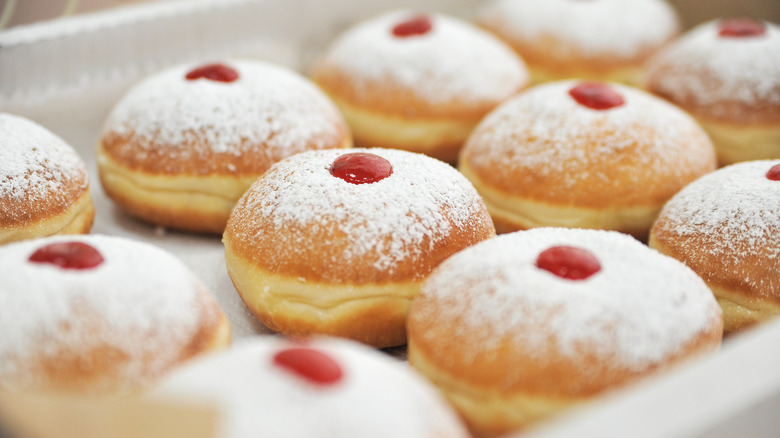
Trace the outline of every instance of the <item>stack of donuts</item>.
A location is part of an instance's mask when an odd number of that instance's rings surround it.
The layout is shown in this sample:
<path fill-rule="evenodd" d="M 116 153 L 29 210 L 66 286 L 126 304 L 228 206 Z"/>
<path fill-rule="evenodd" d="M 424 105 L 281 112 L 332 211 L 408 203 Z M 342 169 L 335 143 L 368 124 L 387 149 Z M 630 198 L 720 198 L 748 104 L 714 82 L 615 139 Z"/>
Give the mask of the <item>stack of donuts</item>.
<path fill-rule="evenodd" d="M 716 353 L 725 336 L 748 330 L 780 314 L 780 27 L 750 18 L 721 18 L 684 31 L 672 6 L 661 0 L 492 0 L 481 5 L 471 21 L 430 11 L 398 9 L 358 22 L 331 41 L 305 75 L 261 60 L 227 59 L 172 66 L 133 85 L 107 114 L 90 160 L 45 127 L 19 116 L 0 113 L 0 330 L 0 390 L 142 395 L 156 399 L 204 398 L 226 411 L 219 437 L 245 438 L 260 430 L 276 436 L 490 437 L 525 430 L 568 409 L 698 357 Z M 95 215 L 91 172 L 116 208 L 115 215 L 146 229 L 172 229 L 179 236 L 222 240 L 225 263 L 213 267 L 230 280 L 244 310 L 275 335 L 252 334 L 232 344 L 231 313 L 183 261 L 144 236 L 89 235 Z M 381 350 L 408 352 L 409 368 Z M 313 415 L 302 422 L 301 406 Z"/>

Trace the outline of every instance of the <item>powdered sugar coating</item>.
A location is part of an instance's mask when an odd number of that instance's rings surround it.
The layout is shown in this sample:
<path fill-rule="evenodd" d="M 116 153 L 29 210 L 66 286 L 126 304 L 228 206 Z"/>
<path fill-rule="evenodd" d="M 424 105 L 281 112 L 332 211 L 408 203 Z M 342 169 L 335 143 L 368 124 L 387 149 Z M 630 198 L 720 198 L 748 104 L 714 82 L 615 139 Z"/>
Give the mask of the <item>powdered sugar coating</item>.
<path fill-rule="evenodd" d="M 691 102 L 696 105 L 711 106 L 726 102 L 736 102 L 745 104 L 770 103 L 776 107 L 780 105 L 780 27 L 772 23 L 765 23 L 767 29 L 763 35 L 747 37 L 719 37 L 718 20 L 700 24 L 648 61 L 647 72 L 653 91 L 669 97 L 676 102 Z M 728 108 L 711 107 L 716 116 Z"/>
<path fill-rule="evenodd" d="M 0 387 L 11 389 L 39 388 L 41 367 L 54 366 L 48 362 L 61 356 L 72 357 L 108 345 L 110 354 L 126 357 L 115 373 L 129 389 L 136 390 L 166 370 L 182 356 L 199 327 L 204 286 L 172 255 L 151 245 L 122 238 L 96 235 L 38 239 L 0 247 L 0 275 L 2 279 L 0 317 Z M 51 264 L 28 262 L 29 255 L 51 242 L 78 241 L 95 247 L 105 260 L 95 268 L 81 270 L 63 269 Z"/>
<path fill-rule="evenodd" d="M 607 187 L 617 181 L 620 187 L 608 190 L 626 192 L 645 196 L 648 180 L 642 170 L 661 169 L 669 181 L 685 181 L 693 169 L 701 169 L 707 163 L 714 165 L 714 152 L 708 139 L 692 117 L 672 105 L 638 89 L 612 83 L 608 85 L 624 98 L 625 104 L 606 110 L 594 110 L 579 104 L 567 92 L 579 83 L 575 81 L 559 81 L 536 86 L 505 102 L 484 118 L 472 133 L 465 145 L 461 157 L 484 178 L 494 177 L 499 185 L 509 175 L 536 175 L 546 178 L 555 178 L 555 185 L 550 189 L 577 202 L 577 194 L 595 184 Z M 529 187 L 515 186 L 501 189 L 522 194 Z M 618 172 L 622 179 L 604 173 L 607 164 Z"/>
<path fill-rule="evenodd" d="M 173 374 L 153 395 L 162 398 L 215 403 L 225 417 L 219 436 L 226 438 L 247 438 L 261 435 L 293 438 L 319 436 L 348 437 L 451 437 L 458 438 L 467 436 L 455 416 L 427 383 L 402 364 L 376 351 L 350 341 L 322 338 L 307 342 L 308 346 L 323 352 L 335 360 L 344 372 L 343 379 L 332 385 L 315 385 L 273 364 L 273 357 L 278 351 L 296 345 L 280 338 L 265 337 L 239 343 L 227 352 L 197 361 Z"/>
<path fill-rule="evenodd" d="M 527 84 L 528 76 L 524 63 L 504 44 L 485 32 L 459 20 L 440 14 L 429 13 L 433 26 L 427 33 L 403 38 L 395 37 L 392 32 L 394 26 L 416 15 L 414 11 L 402 10 L 387 13 L 361 23 L 345 32 L 330 46 L 322 62 L 338 68 L 349 78 L 357 96 L 376 83 L 391 82 L 430 102 L 463 104 L 501 101 Z"/>
<path fill-rule="evenodd" d="M 232 82 L 220 82 L 206 79 L 186 80 L 185 75 L 198 65 L 178 66 L 153 75 L 133 87 L 112 110 L 104 126 L 103 135 L 129 136 L 132 141 L 114 154 L 122 155 L 129 154 L 134 161 L 142 162 L 155 159 L 157 149 L 162 148 L 172 163 L 169 170 L 176 170 L 182 163 L 193 159 L 214 156 L 226 157 L 227 167 L 222 172 L 231 173 L 230 158 L 235 163 L 243 156 L 249 154 L 259 155 L 272 162 L 304 150 L 339 145 L 343 138 L 343 122 L 339 113 L 323 93 L 307 80 L 294 72 L 274 65 L 256 61 L 234 60 L 224 64 L 239 72 L 239 78 Z"/>
<path fill-rule="evenodd" d="M 234 209 L 226 232 L 232 232 L 231 223 L 245 223 L 241 232 L 232 238 L 250 242 L 254 246 L 266 244 L 268 239 L 281 239 L 285 243 L 276 248 L 280 258 L 289 258 L 285 251 L 300 251 L 299 257 L 308 257 L 313 242 L 307 241 L 308 235 L 289 232 L 291 224 L 306 229 L 326 228 L 334 225 L 339 231 L 345 250 L 335 255 L 336 259 L 327 262 L 333 265 L 347 266 L 370 255 L 374 258 L 373 266 L 377 271 L 392 272 L 399 263 L 423 256 L 450 236 L 454 228 L 466 230 L 487 217 L 482 201 L 473 186 L 450 165 L 423 155 L 392 149 L 353 149 L 349 151 L 371 153 L 387 159 L 392 166 L 392 175 L 377 182 L 368 184 L 352 184 L 331 175 L 328 169 L 335 159 L 346 152 L 339 150 L 310 151 L 295 155 L 276 164 L 253 185 Z M 261 226 L 269 226 L 266 233 Z"/>
<path fill-rule="evenodd" d="M 698 236 L 701 243 L 695 251 L 717 258 L 720 262 L 718 269 L 730 272 L 750 257 L 757 256 L 771 261 L 767 264 L 780 267 L 780 182 L 767 179 L 766 174 L 772 166 L 780 164 L 779 160 L 763 160 L 739 163 L 722 168 L 697 180 L 679 192 L 666 204 L 659 217 L 659 222 L 663 221 L 664 232 L 669 234 L 666 240 Z M 780 290 L 780 270 L 763 277 L 743 278 L 758 294 L 767 294 L 772 290 Z M 706 280 L 711 273 L 701 272 Z"/>
<path fill-rule="evenodd" d="M 497 0 L 482 6 L 479 20 L 507 35 L 508 40 L 543 42 L 549 40 L 559 42 L 548 47 L 552 55 L 561 58 L 573 55 L 580 57 L 612 56 L 630 59 L 648 47 L 658 47 L 676 32 L 678 24 L 674 10 L 665 1 L 653 0 L 547 0 L 543 1 L 529 0 Z"/>
<path fill-rule="evenodd" d="M 88 184 L 86 166 L 74 149 L 59 137 L 40 125 L 28 119 L 6 113 L 0 113 L 0 197 L 7 200 L 0 203 L 3 208 L 0 212 L 0 218 L 9 218 L 21 216 L 30 211 L 32 205 L 42 201 L 53 202 L 66 206 L 72 202 L 68 196 L 70 185 L 85 191 Z"/>
<path fill-rule="evenodd" d="M 424 313 L 415 315 L 419 320 L 444 321 L 455 318 L 463 322 L 448 335 L 467 344 L 474 358 L 493 353 L 500 344 L 522 346 L 525 351 L 542 355 L 551 350 L 573 359 L 587 355 L 638 371 L 650 368 L 677 354 L 703 332 L 711 330 L 713 322 L 720 319 L 720 310 L 711 292 L 700 278 L 681 263 L 648 248 L 627 235 L 610 231 L 549 228 L 539 228 L 503 235 L 475 245 L 453 256 L 438 267 L 423 286 L 420 298 L 440 305 L 419 306 Z M 573 281 L 561 278 L 534 266 L 539 253 L 555 245 L 575 246 L 591 252 L 600 262 L 601 270 L 585 280 Z"/>

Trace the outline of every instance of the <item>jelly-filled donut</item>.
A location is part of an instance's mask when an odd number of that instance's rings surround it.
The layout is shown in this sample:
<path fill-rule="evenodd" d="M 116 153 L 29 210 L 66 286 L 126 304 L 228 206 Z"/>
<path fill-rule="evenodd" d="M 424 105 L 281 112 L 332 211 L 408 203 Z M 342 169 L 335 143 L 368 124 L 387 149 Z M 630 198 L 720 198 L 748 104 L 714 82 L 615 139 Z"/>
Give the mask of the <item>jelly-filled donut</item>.
<path fill-rule="evenodd" d="M 651 249 L 627 235 L 612 231 L 553 228 L 542 228 L 502 235 L 461 251 L 438 266 L 424 284 L 409 313 L 409 363 L 438 386 L 459 411 L 476 436 L 493 436 L 535 424 L 561 411 L 631 383 L 680 362 L 717 349 L 721 342 L 723 322 L 718 304 L 706 284 L 684 264 Z"/>
<path fill-rule="evenodd" d="M 711 21 L 694 28 L 649 60 L 644 86 L 651 92 L 665 98 L 693 115 L 708 133 L 715 146 L 719 161 L 723 165 L 742 161 L 780 158 L 780 28 L 775 24 L 742 18 Z"/>
<path fill-rule="evenodd" d="M 780 213 L 780 160 L 760 160 L 727 166 L 692 183 L 672 198 L 663 209 L 651 231 L 649 243 L 652 247 L 683 262 L 699 274 L 711 288 L 723 310 L 726 334 L 738 331 L 780 315 Z"/>
<path fill-rule="evenodd" d="M 22 117 L 6 113 L 0 113 L 0 244 L 57 234 L 81 234 L 90 232 L 94 219 L 95 212 L 90 192 L 86 166 L 75 150 L 62 139 L 37 123 Z"/>
<path fill-rule="evenodd" d="M 333 42 L 313 69 L 312 76 L 340 108 L 350 126 L 358 146 L 394 148 L 423 153 L 448 162 L 454 162 L 462 143 L 479 120 L 494 107 L 526 86 L 528 76 L 524 62 L 504 43 L 490 34 L 467 23 L 444 15 L 403 10 L 390 12 L 361 23 L 350 29 Z"/>
<path fill-rule="evenodd" d="M 258 430 L 263 436 L 297 438 L 321 437 L 466 438 L 468 434 L 459 419 L 434 388 L 407 366 L 382 353 L 348 340 L 320 338 L 303 342 L 291 342 L 271 335 L 238 342 L 228 351 L 197 360 L 173 373 L 152 394 L 155 400 L 169 400 L 188 403 L 199 402 L 215 405 L 224 416 L 217 436 L 225 438 L 249 438 L 258 436 Z"/>
<path fill-rule="evenodd" d="M 378 347 L 402 345 L 406 342 L 405 320 L 410 302 L 417 294 L 421 283 L 435 266 L 452 254 L 472 244 L 495 235 L 494 227 L 480 197 L 468 181 L 448 164 L 420 154 L 390 149 L 356 149 L 352 152 L 337 150 L 304 152 L 281 161 L 255 182 L 234 208 L 223 236 L 227 269 L 238 292 L 254 315 L 270 329 L 295 337 L 324 334 L 350 338 Z"/>
<path fill-rule="evenodd" d="M 499 36 L 511 46 L 526 60 L 534 83 L 576 78 L 618 82 L 634 85 L 639 84 L 644 62 L 653 54 L 679 34 L 679 25 L 676 11 L 664 0 L 643 0 L 626 2 L 622 0 L 548 0 L 544 1 L 526 0 L 496 0 L 486 3 L 479 9 L 476 20 L 478 24 Z"/>
<path fill-rule="evenodd" d="M 198 66 L 179 66 L 153 75 L 135 86 L 116 104 L 105 123 L 97 151 L 98 168 L 103 187 L 110 198 L 129 213 L 157 225 L 194 232 L 221 233 L 233 205 L 254 180 L 276 161 L 298 152 L 315 149 L 351 147 L 351 137 L 339 112 L 322 92 L 300 75 L 284 68 L 256 61 L 244 60 Z"/>
<path fill-rule="evenodd" d="M 200 282 L 172 255 L 149 244 L 118 237 L 91 235 L 70 237 L 58 236 L 13 243 L 0 248 L 0 275 L 2 279 L 0 317 L 0 388 L 12 391 L 61 391 L 96 394 L 128 394 L 143 391 L 176 366 L 196 355 L 229 344 L 230 326 L 215 300 Z"/>
<path fill-rule="evenodd" d="M 500 232 L 543 226 L 609 229 L 629 233 L 643 240 L 664 203 L 689 182 L 716 168 L 715 151 L 706 134 L 689 115 L 664 101 L 640 90 L 616 84 L 588 81 L 561 81 L 539 85 L 509 100 L 488 115 L 473 132 L 462 150 L 459 168 L 481 194 Z"/>

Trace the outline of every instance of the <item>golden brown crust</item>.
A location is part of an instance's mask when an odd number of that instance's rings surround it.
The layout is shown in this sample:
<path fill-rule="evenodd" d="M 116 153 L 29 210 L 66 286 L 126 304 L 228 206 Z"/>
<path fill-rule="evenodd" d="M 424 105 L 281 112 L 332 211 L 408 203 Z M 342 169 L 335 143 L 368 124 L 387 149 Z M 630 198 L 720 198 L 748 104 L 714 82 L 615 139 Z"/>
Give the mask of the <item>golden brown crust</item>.
<path fill-rule="evenodd" d="M 491 2 L 482 7 L 476 19 L 478 25 L 495 34 L 513 48 L 527 62 L 535 83 L 567 79 L 593 79 L 605 81 L 613 81 L 634 85 L 638 83 L 643 65 L 647 59 L 678 36 L 680 31 L 674 12 L 664 4 L 644 4 L 643 12 L 650 12 L 650 17 L 657 21 L 652 28 L 634 29 L 623 23 L 637 23 L 638 14 L 633 12 L 629 17 L 614 4 L 595 5 L 592 10 L 580 9 L 575 5 L 551 4 L 545 9 L 532 7 L 531 3 Z M 600 38 L 598 26 L 603 26 L 603 34 L 616 35 L 622 29 L 622 44 Z M 584 32 L 585 26 L 577 26 L 575 30 L 566 28 L 576 16 L 578 20 L 589 20 L 590 32 Z"/>
<path fill-rule="evenodd" d="M 724 326 L 724 334 L 730 334 L 743 330 L 780 315 L 780 281 L 776 275 L 780 270 L 780 260 L 773 256 L 777 250 L 770 245 L 763 245 L 758 249 L 746 241 L 735 241 L 731 243 L 740 257 L 732 257 L 702 249 L 716 247 L 720 245 L 712 239 L 723 239 L 723 232 L 712 235 L 701 233 L 692 233 L 682 236 L 673 231 L 667 217 L 662 215 L 652 228 L 648 244 L 660 252 L 680 260 L 701 276 L 712 290 L 723 310 Z"/>
<path fill-rule="evenodd" d="M 329 284 L 306 278 L 272 273 L 234 253 L 230 237 L 224 238 L 226 263 L 231 280 L 246 306 L 263 325 L 272 330 L 293 338 L 305 338 L 315 335 L 329 335 L 349 338 L 379 348 L 403 345 L 406 341 L 405 323 L 410 303 L 419 291 L 419 281 L 404 283 L 400 282 L 385 284 Z"/>
<path fill-rule="evenodd" d="M 688 32 L 647 60 L 643 87 L 682 108 L 703 122 L 751 128 L 768 128 L 780 125 L 780 83 L 777 66 L 780 50 L 780 27 L 765 21 L 763 34 L 737 37 L 720 35 L 722 20 L 703 23 Z"/>
<path fill-rule="evenodd" d="M 780 97 L 780 82 L 772 92 L 762 96 L 754 96 L 750 101 L 746 101 L 738 96 L 726 97 L 717 95 L 703 99 L 693 90 L 683 93 L 676 89 L 671 89 L 666 85 L 668 81 L 675 81 L 678 76 L 683 74 L 691 78 L 697 78 L 696 90 L 713 90 L 721 87 L 720 80 L 703 66 L 698 69 L 688 69 L 681 71 L 680 67 L 670 63 L 657 62 L 652 64 L 644 78 L 644 87 L 650 92 L 665 99 L 682 108 L 698 119 L 711 123 L 721 123 L 759 128 L 768 128 L 780 124 L 780 106 L 777 102 Z"/>
<path fill-rule="evenodd" d="M 505 342 L 489 355 L 475 355 L 469 353 L 470 345 L 458 337 L 432 336 L 431 333 L 452 333 L 462 326 L 465 315 L 454 315 L 450 311 L 447 318 L 423 319 L 415 315 L 448 312 L 440 303 L 419 299 L 414 301 L 407 327 L 409 338 L 413 340 L 416 350 L 430 362 L 438 365 L 438 372 L 476 388 L 481 388 L 488 392 L 499 391 L 508 395 L 522 393 L 551 398 L 568 398 L 589 397 L 621 386 L 660 369 L 712 350 L 713 346 L 719 345 L 722 334 L 720 321 L 712 320 L 707 329 L 682 346 L 677 353 L 671 354 L 663 364 L 653 364 L 633 371 L 617 359 L 606 361 L 587 351 L 598 351 L 597 346 L 582 344 L 580 354 L 568 356 L 557 349 L 554 343 L 546 343 L 547 347 L 540 351 L 532 347 Z M 495 334 L 474 332 L 474 337 L 478 339 L 495 338 Z M 469 290 L 469 285 L 457 285 L 465 291 Z"/>
<path fill-rule="evenodd" d="M 454 315 L 441 305 L 438 311 L 450 313 L 450 319 L 443 325 L 441 319 L 427 320 L 415 317 L 428 312 L 420 312 L 416 307 L 433 305 L 421 298 L 414 302 L 407 326 L 409 341 L 409 359 L 412 366 L 438 385 L 445 395 L 458 410 L 476 437 L 495 436 L 514 430 L 519 430 L 592 397 L 607 393 L 674 365 L 710 352 L 720 344 L 723 326 L 719 318 L 712 321 L 707 330 L 701 332 L 662 363 L 649 365 L 641 369 L 630 369 L 616 360 L 605 360 L 592 354 L 582 353 L 573 357 L 560 354 L 552 342 L 541 350 L 506 342 L 487 354 L 474 354 L 469 344 L 446 334 L 457 332 L 463 323 L 461 315 Z M 488 333 L 472 333 L 477 339 L 497 335 Z M 582 345 L 581 351 L 597 351 L 598 347 Z M 457 285 L 465 291 L 469 290 L 469 285 Z"/>
<path fill-rule="evenodd" d="M 677 35 L 671 35 L 662 45 L 646 45 L 640 48 L 630 56 L 618 56 L 614 54 L 604 53 L 587 54 L 552 36 L 542 36 L 533 40 L 524 40 L 515 38 L 499 29 L 490 29 L 489 26 L 483 25 L 509 43 L 518 54 L 526 61 L 534 75 L 535 83 L 542 82 L 537 78 L 544 77 L 546 81 L 573 78 L 587 79 L 614 80 L 632 85 L 636 84 L 640 79 L 640 73 L 646 60 L 660 48 L 672 41 Z M 630 71 L 635 74 L 616 76 L 616 72 Z"/>
<path fill-rule="evenodd" d="M 572 190 L 561 184 L 563 175 L 536 167 L 530 162 L 523 163 L 522 158 L 493 157 L 490 161 L 481 156 L 478 166 L 473 158 L 490 145 L 476 144 L 480 139 L 471 138 L 465 147 L 460 162 L 468 162 L 472 173 L 485 185 L 510 194 L 533 200 L 562 205 L 599 208 L 617 206 L 644 206 L 661 205 L 689 182 L 716 168 L 715 156 L 710 141 L 704 132 L 698 127 L 681 135 L 679 145 L 687 151 L 698 151 L 700 155 L 697 161 L 686 160 L 689 165 L 684 167 L 665 165 L 671 161 L 668 156 L 660 156 L 653 142 L 660 134 L 638 126 L 626 126 L 623 133 L 609 132 L 594 125 L 579 135 L 577 144 L 562 146 L 557 144 L 555 139 L 549 139 L 547 147 L 571 147 L 575 156 L 577 151 L 588 156 L 587 162 L 572 162 L 566 169 L 566 173 L 589 176 Z M 530 129 L 525 131 L 518 129 L 513 139 L 520 151 L 529 143 L 538 140 Z M 624 145 L 618 154 L 587 154 L 595 149 L 606 142 Z M 668 154 L 676 153 L 669 149 Z"/>
<path fill-rule="evenodd" d="M 130 130 L 121 134 L 108 130 L 101 137 L 100 148 L 103 153 L 131 171 L 157 175 L 177 176 L 181 175 L 192 176 L 220 175 L 232 177 L 258 176 L 267 170 L 271 165 L 287 156 L 290 151 L 284 148 L 267 146 L 274 140 L 273 134 L 262 143 L 253 143 L 245 137 L 234 149 L 242 151 L 238 155 L 229 151 L 220 153 L 209 140 L 207 134 L 193 131 L 182 133 L 183 143 L 173 144 L 161 143 Z M 344 122 L 336 119 L 333 125 L 334 135 L 323 138 L 311 138 L 302 150 L 348 147 L 351 143 L 349 130 Z M 186 159 L 182 159 L 183 151 L 186 151 Z M 196 143 L 191 139 L 198 139 Z"/>
<path fill-rule="evenodd" d="M 487 100 L 476 102 L 472 99 L 466 102 L 456 98 L 446 101 L 434 101 L 403 84 L 396 83 L 389 78 L 376 79 L 370 78 L 360 78 L 359 82 L 350 74 L 343 71 L 336 65 L 321 61 L 313 72 L 312 78 L 326 93 L 357 107 L 363 108 L 367 111 L 409 120 L 434 120 L 445 119 L 469 122 L 475 122 L 500 103 L 500 100 Z"/>
<path fill-rule="evenodd" d="M 621 205 L 597 207 L 583 207 L 529 199 L 522 195 L 507 194 L 500 189 L 486 186 L 480 178 L 476 176 L 469 166 L 469 162 L 465 160 L 460 162 L 459 169 L 472 183 L 481 195 L 493 220 L 496 230 L 499 234 L 539 227 L 557 226 L 571 228 L 609 229 L 630 234 L 645 243 L 650 227 L 663 206 L 664 202 L 647 205 Z"/>
<path fill-rule="evenodd" d="M 6 228 L 22 226 L 51 219 L 56 216 L 63 215 L 69 209 L 89 191 L 88 177 L 85 170 L 68 175 L 59 173 L 59 179 L 51 182 L 56 185 L 56 190 L 49 190 L 45 193 L 26 192 L 23 197 L 0 197 L 0 228 Z"/>
<path fill-rule="evenodd" d="M 408 348 L 410 365 L 427 378 L 442 392 L 446 399 L 458 412 L 472 434 L 478 438 L 500 436 L 509 432 L 520 432 L 528 426 L 577 404 L 587 401 L 587 397 L 549 397 L 538 394 L 525 393 L 507 394 L 499 388 L 492 389 L 476 386 L 440 371 L 437 365 L 431 362 L 417 347 L 414 339 L 410 338 Z"/>
<path fill-rule="evenodd" d="M 718 247 L 718 243 L 713 241 L 722 238 L 725 232 L 720 232 L 715 235 L 708 233 L 688 233 L 684 236 L 674 232 L 667 218 L 663 214 L 652 228 L 649 244 L 659 251 L 683 262 L 702 277 L 711 287 L 729 290 L 744 296 L 758 298 L 780 304 L 780 281 L 772 281 L 780 270 L 780 261 L 774 256 L 777 249 L 768 245 L 757 248 L 748 241 L 732 241 L 733 252 L 740 253 L 740 257 L 732 257 L 701 249 Z M 766 289 L 766 283 L 754 281 L 761 278 L 771 280 L 767 283 L 778 287 Z"/>
<path fill-rule="evenodd" d="M 272 221 L 255 221 L 251 216 L 244 220 L 230 220 L 225 230 L 224 240 L 230 240 L 231 246 L 236 255 L 257 265 L 260 269 L 294 278 L 301 277 L 311 281 L 337 284 L 383 284 L 387 282 L 402 282 L 417 281 L 427 276 L 432 269 L 457 250 L 493 236 L 495 232 L 489 215 L 483 206 L 480 214 L 471 218 L 470 227 L 459 227 L 443 205 L 440 211 L 443 220 L 451 222 L 450 233 L 445 236 L 426 236 L 413 248 L 402 248 L 409 255 L 389 269 L 377 269 L 378 262 L 384 255 L 383 245 L 378 245 L 359 259 L 351 259 L 349 264 L 343 262 L 343 255 L 351 253 L 350 240 L 345 238 L 342 221 L 335 217 L 327 217 L 318 222 L 305 224 L 289 223 L 285 226 L 285 235 L 278 233 Z M 244 210 L 249 198 L 243 197 L 235 207 Z M 327 242 L 327 245 L 316 245 L 316 242 Z M 288 237 L 296 235 L 296 240 Z"/>
<path fill-rule="evenodd" d="M 13 242 L 58 234 L 86 234 L 90 232 L 95 219 L 95 210 L 90 192 L 86 189 L 80 193 L 79 197 L 73 200 L 69 205 L 61 206 L 66 208 L 57 212 L 49 212 L 44 217 L 32 218 L 23 222 L 10 225 L 6 227 L 0 227 L 0 244 Z"/>
<path fill-rule="evenodd" d="M 228 346 L 231 338 L 229 322 L 212 297 L 203 291 L 197 300 L 198 316 L 197 329 L 185 345 L 170 345 L 170 349 L 178 351 L 176 359 L 160 366 L 156 351 L 147 350 L 143 353 L 130 353 L 105 342 L 88 341 L 77 347 L 68 341 L 70 325 L 66 323 L 62 326 L 60 342 L 46 343 L 42 349 L 30 353 L 29 358 L 24 360 L 24 376 L 35 375 L 35 382 L 32 386 L 25 384 L 25 390 L 62 391 L 89 394 L 126 394 L 139 393 L 149 388 L 167 373 L 197 355 Z M 110 321 L 106 321 L 105 316 L 97 314 L 87 306 L 73 310 L 73 317 L 79 320 L 79 332 L 74 336 L 86 336 L 88 340 L 92 332 L 98 333 L 113 325 Z M 126 338 L 133 339 L 141 346 L 147 336 L 155 335 L 156 326 L 150 333 L 138 332 L 125 333 Z M 6 381 L 5 386 L 14 387 Z M 92 339 L 100 338 L 94 335 Z"/>

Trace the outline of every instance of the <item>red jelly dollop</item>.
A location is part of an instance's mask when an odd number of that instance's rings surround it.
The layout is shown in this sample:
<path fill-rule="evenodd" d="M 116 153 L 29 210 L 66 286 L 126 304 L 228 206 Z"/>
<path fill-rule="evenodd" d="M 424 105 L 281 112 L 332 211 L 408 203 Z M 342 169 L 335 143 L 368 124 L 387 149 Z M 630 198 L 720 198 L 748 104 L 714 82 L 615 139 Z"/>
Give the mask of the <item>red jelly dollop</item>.
<path fill-rule="evenodd" d="M 363 184 L 376 182 L 388 177 L 392 174 L 392 166 L 387 160 L 379 156 L 368 153 L 349 153 L 340 156 L 333 162 L 329 170 L 332 175 L 352 184 Z"/>
<path fill-rule="evenodd" d="M 543 269 L 559 277 L 574 280 L 584 280 L 601 270 L 600 263 L 592 253 L 584 249 L 568 246 L 554 246 L 540 253 L 535 264 L 538 268 Z"/>
<path fill-rule="evenodd" d="M 718 35 L 722 37 L 747 37 L 760 36 L 766 33 L 766 29 L 764 23 L 747 18 L 735 18 L 721 21 L 718 26 Z"/>
<path fill-rule="evenodd" d="M 343 372 L 337 362 L 329 356 L 322 352 L 306 347 L 294 347 L 277 352 L 273 359 L 274 364 L 281 367 L 302 378 L 312 383 L 324 385 L 334 384 L 342 378 Z"/>
<path fill-rule="evenodd" d="M 80 242 L 60 242 L 50 244 L 42 247 L 35 251 L 29 258 L 29 262 L 40 263 L 50 263 L 64 269 L 77 269 L 77 270 L 94 268 L 102 263 L 104 259 L 100 253 L 93 247 L 87 244 Z"/>
<path fill-rule="evenodd" d="M 210 80 L 222 82 L 232 82 L 238 79 L 239 75 L 236 70 L 223 64 L 216 63 L 202 66 L 194 69 L 189 72 L 185 76 L 187 80 L 196 80 L 201 78 L 205 78 Z"/>
<path fill-rule="evenodd" d="M 406 37 L 425 34 L 431 30 L 433 25 L 431 19 L 426 15 L 417 15 L 395 25 L 392 30 L 393 35 L 397 37 Z"/>
<path fill-rule="evenodd" d="M 777 164 L 770 168 L 766 175 L 766 176 L 769 180 L 776 181 L 780 181 L 780 164 Z"/>
<path fill-rule="evenodd" d="M 622 95 L 606 84 L 599 82 L 583 82 L 569 90 L 569 94 L 579 104 L 594 110 L 606 110 L 623 105 L 625 101 Z"/>

